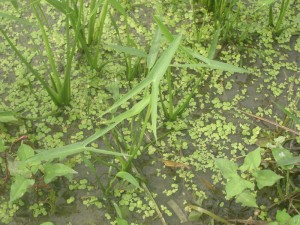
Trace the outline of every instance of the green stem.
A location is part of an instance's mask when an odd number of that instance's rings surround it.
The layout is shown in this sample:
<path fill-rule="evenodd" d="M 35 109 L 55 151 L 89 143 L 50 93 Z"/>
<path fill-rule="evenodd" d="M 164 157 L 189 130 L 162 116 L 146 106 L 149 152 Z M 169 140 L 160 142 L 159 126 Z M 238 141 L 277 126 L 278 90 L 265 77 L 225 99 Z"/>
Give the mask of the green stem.
<path fill-rule="evenodd" d="M 168 113 L 171 118 L 173 115 L 173 93 L 172 84 L 171 71 L 170 67 L 168 67 L 167 72 L 168 89 L 169 101 L 169 105 L 168 110 L 169 108 L 169 113 Z"/>
<path fill-rule="evenodd" d="M 285 15 L 290 2 L 290 0 L 282 0 L 281 8 L 280 9 L 280 13 L 277 21 L 275 27 L 275 32 L 278 32 L 280 27 L 281 26 Z"/>
<path fill-rule="evenodd" d="M 189 205 L 189 209 L 190 208 L 198 212 L 203 213 L 209 216 L 215 220 L 217 221 L 225 224 L 230 225 L 230 223 L 224 219 L 213 213 L 207 210 L 195 205 Z"/>
<path fill-rule="evenodd" d="M 91 44 L 93 40 L 94 30 L 96 17 L 97 13 L 93 13 L 95 14 L 91 15 L 88 26 L 88 39 L 87 44 L 90 45 L 91 45 Z M 96 4 L 96 0 L 92 0 L 90 4 L 90 13 L 89 11 L 90 15 L 92 13 L 94 9 Z"/>

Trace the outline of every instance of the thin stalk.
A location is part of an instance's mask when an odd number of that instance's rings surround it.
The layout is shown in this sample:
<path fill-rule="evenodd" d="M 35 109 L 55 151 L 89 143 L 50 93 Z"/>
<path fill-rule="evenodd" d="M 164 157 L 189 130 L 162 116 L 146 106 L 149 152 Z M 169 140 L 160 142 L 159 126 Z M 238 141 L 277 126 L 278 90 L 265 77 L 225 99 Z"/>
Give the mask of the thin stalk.
<path fill-rule="evenodd" d="M 104 25 L 108 9 L 108 0 L 105 0 L 103 4 L 103 5 L 99 18 L 99 24 L 96 31 L 95 36 L 95 41 L 97 45 L 101 39 L 103 32 Z"/>
<path fill-rule="evenodd" d="M 4 37 L 16 54 L 26 66 L 29 70 L 38 80 L 46 90 L 53 101 L 57 106 L 58 104 L 58 100 L 57 102 L 58 96 L 58 95 L 46 82 L 36 70 L 32 67 L 30 63 L 28 63 L 24 57 L 11 41 L 7 34 L 6 33 L 2 28 L 0 28 L 0 32 L 2 33 Z"/>
<path fill-rule="evenodd" d="M 140 135 L 139 140 L 137 144 L 134 148 L 131 155 L 128 159 L 127 164 L 124 170 L 127 171 L 131 165 L 132 163 L 132 161 L 137 154 L 139 150 L 142 143 L 146 128 L 147 128 L 147 124 L 150 118 L 151 112 L 151 107 L 149 104 L 147 111 L 142 128 L 141 132 L 140 130 Z"/>
<path fill-rule="evenodd" d="M 226 220 L 215 214 L 207 210 L 195 205 L 189 205 L 188 207 L 198 212 L 203 213 L 209 216 L 215 220 L 222 223 L 229 225 L 232 223 L 230 223 Z"/>
<path fill-rule="evenodd" d="M 287 170 L 286 177 L 286 196 L 288 196 L 290 192 L 290 172 L 291 171 Z"/>
<path fill-rule="evenodd" d="M 170 67 L 168 67 L 167 74 L 168 87 L 169 103 L 169 108 L 168 106 L 169 113 L 168 111 L 169 117 L 171 117 L 173 116 L 173 93 L 172 84 L 171 71 Z"/>
<path fill-rule="evenodd" d="M 275 26 L 275 31 L 277 32 L 279 29 L 282 23 L 288 7 L 290 2 L 290 0 L 282 0 L 280 11 L 280 13 Z"/>
<path fill-rule="evenodd" d="M 273 15 L 273 5 L 272 3 L 269 7 L 269 16 L 268 20 L 269 22 L 269 26 L 274 26 Z"/>
<path fill-rule="evenodd" d="M 180 106 L 176 109 L 174 113 L 174 118 L 175 116 L 174 120 L 184 112 L 188 106 L 190 101 L 194 94 L 194 93 L 198 87 L 200 83 L 203 79 L 201 77 L 199 78 L 198 79 L 191 92 L 187 98 L 181 106 Z"/>

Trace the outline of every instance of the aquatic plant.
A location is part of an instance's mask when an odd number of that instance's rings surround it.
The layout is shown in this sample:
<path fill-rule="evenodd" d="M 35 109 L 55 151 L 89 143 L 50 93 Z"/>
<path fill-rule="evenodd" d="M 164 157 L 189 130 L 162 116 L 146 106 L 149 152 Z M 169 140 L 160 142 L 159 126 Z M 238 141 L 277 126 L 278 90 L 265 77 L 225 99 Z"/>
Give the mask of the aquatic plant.
<path fill-rule="evenodd" d="M 66 62 L 64 74 L 63 78 L 60 77 L 53 51 L 50 47 L 49 38 L 49 26 L 47 29 L 46 26 L 49 23 L 45 20 L 45 16 L 39 1 L 32 1 L 30 5 L 37 20 L 42 36 L 47 56 L 51 69 L 48 79 L 44 78 L 42 74 L 34 68 L 17 48 L 3 28 L 0 28 L 0 31 L 13 50 L 20 59 L 22 63 L 24 63 L 28 69 L 37 79 L 41 83 L 43 87 L 51 98 L 55 105 L 60 107 L 68 105 L 71 99 L 71 89 L 70 85 L 71 69 L 77 43 L 77 39 L 79 30 L 77 28 L 74 32 L 74 38 L 71 39 L 70 35 L 69 18 L 70 14 L 68 12 L 66 15 Z"/>

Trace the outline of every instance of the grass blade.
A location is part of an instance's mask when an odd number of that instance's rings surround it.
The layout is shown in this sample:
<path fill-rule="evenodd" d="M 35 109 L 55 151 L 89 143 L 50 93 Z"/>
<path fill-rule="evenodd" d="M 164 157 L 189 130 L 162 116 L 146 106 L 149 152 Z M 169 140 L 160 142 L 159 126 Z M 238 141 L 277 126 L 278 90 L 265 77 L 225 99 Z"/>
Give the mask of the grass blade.
<path fill-rule="evenodd" d="M 137 188 L 140 188 L 139 182 L 129 173 L 124 171 L 121 171 L 117 173 L 116 176 L 116 177 L 123 178 L 121 179 L 125 180 Z"/>
<path fill-rule="evenodd" d="M 157 30 L 155 32 L 151 45 L 147 58 L 147 62 L 148 70 L 150 70 L 154 65 L 156 61 L 159 50 L 160 43 L 161 39 L 161 31 L 158 27 Z"/>
<path fill-rule="evenodd" d="M 285 113 L 294 120 L 294 122 L 298 124 L 299 126 L 300 124 L 300 119 L 294 115 L 289 111 L 283 107 L 279 104 L 275 102 L 273 102 L 279 109 Z"/>
<path fill-rule="evenodd" d="M 53 73 L 51 77 L 54 81 L 54 88 L 56 91 L 61 90 L 62 86 L 58 73 L 58 71 L 55 62 L 53 53 L 50 47 L 50 46 L 47 34 L 40 16 L 37 10 L 37 8 L 41 8 L 38 2 L 33 2 L 33 0 L 31 0 L 32 8 L 39 24 L 43 39 L 47 55 L 51 68 L 52 73 Z"/>
<path fill-rule="evenodd" d="M 122 52 L 129 55 L 140 57 L 146 58 L 147 56 L 148 55 L 144 52 L 138 49 L 131 47 L 126 47 L 118 45 L 109 45 L 107 46 L 117 51 Z"/>
<path fill-rule="evenodd" d="M 25 25 L 36 26 L 37 26 L 37 25 L 23 18 L 19 18 L 15 16 L 2 12 L 0 12 L 0 17 L 7 18 L 5 19 L 13 20 L 17 22 Z"/>

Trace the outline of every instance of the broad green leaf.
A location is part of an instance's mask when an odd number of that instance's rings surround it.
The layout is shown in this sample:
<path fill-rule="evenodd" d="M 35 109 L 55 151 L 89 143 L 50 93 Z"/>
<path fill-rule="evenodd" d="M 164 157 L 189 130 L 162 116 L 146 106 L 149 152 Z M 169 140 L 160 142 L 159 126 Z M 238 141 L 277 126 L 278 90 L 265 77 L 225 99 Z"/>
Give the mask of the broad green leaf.
<path fill-rule="evenodd" d="M 289 222 L 290 222 L 290 225 L 300 225 L 300 215 L 298 215 L 294 216 Z"/>
<path fill-rule="evenodd" d="M 157 30 L 155 32 L 151 45 L 147 58 L 147 65 L 149 71 L 152 68 L 156 61 L 159 50 L 160 43 L 161 37 L 161 29 L 157 28 Z"/>
<path fill-rule="evenodd" d="M 44 175 L 44 180 L 46 184 L 50 182 L 54 179 L 59 176 L 66 176 L 69 180 L 70 178 L 70 176 L 77 173 L 78 172 L 69 167 L 63 164 L 59 163 L 51 164 L 53 163 L 47 163 L 44 167 L 44 171 L 45 177 Z"/>
<path fill-rule="evenodd" d="M 279 179 L 283 178 L 283 177 L 278 175 L 274 172 L 271 170 L 260 170 L 255 173 L 253 173 L 253 176 L 256 178 L 257 186 L 260 190 L 261 189 L 266 186 L 271 186 L 275 184 Z"/>
<path fill-rule="evenodd" d="M 285 169 L 289 170 L 289 169 L 293 168 L 294 163 L 295 164 L 300 163 L 300 156 L 295 156 L 291 158 L 285 158 L 281 159 L 276 163 L 280 166 Z"/>
<path fill-rule="evenodd" d="M 35 154 L 33 149 L 28 145 L 22 143 L 19 148 L 17 152 L 17 155 L 20 161 L 24 161 L 31 157 L 35 156 L 33 155 Z"/>
<path fill-rule="evenodd" d="M 138 49 L 131 47 L 127 47 L 119 45 L 109 45 L 107 46 L 117 51 L 122 52 L 129 55 L 140 57 L 146 58 L 147 56 L 148 55 L 144 52 Z"/>
<path fill-rule="evenodd" d="M 286 170 L 292 169 L 294 166 L 293 164 L 297 163 L 297 157 L 294 157 L 292 153 L 288 150 L 282 147 L 278 147 L 280 148 L 272 148 L 272 154 L 275 160 L 279 166 Z M 298 162 L 300 161 L 300 157 L 298 160 L 299 160 Z"/>
<path fill-rule="evenodd" d="M 287 213 L 285 209 L 283 210 L 278 210 L 276 213 L 276 221 L 282 224 L 287 224 L 292 217 Z"/>
<path fill-rule="evenodd" d="M 243 205 L 241 206 L 252 207 L 258 207 L 256 203 L 256 196 L 252 193 L 250 191 L 246 190 L 236 197 L 236 201 L 237 203 L 241 203 Z"/>
<path fill-rule="evenodd" d="M 241 171 L 245 171 L 248 170 L 250 172 L 256 171 L 261 163 L 261 148 L 257 148 L 257 149 L 247 154 L 247 156 L 246 156 L 243 164 L 240 168 Z"/>
<path fill-rule="evenodd" d="M 0 114 L 0 123 L 14 123 L 18 122 L 18 118 L 16 116 L 18 115 L 14 112 L 10 111 L 1 111 Z"/>
<path fill-rule="evenodd" d="M 248 189 L 252 189 L 254 188 L 254 184 L 249 181 L 247 181 L 243 179 L 237 175 L 228 180 L 226 186 L 225 191 L 226 189 L 226 194 L 227 198 L 231 198 L 238 195 L 244 191 L 244 190 L 250 188 Z"/>
<path fill-rule="evenodd" d="M 124 180 L 125 180 L 136 187 L 137 188 L 141 187 L 140 186 L 138 181 L 129 173 L 124 171 L 121 171 L 117 173 L 116 176 L 122 178 Z"/>
<path fill-rule="evenodd" d="M 220 169 L 222 174 L 226 179 L 230 179 L 232 177 L 238 176 L 237 172 L 238 166 L 237 164 L 227 159 L 217 158 L 219 159 L 215 159 L 216 166 Z"/>
<path fill-rule="evenodd" d="M 18 175 L 22 175 L 24 177 L 31 177 L 31 171 L 27 168 L 27 164 L 23 162 L 21 162 L 17 160 L 8 160 L 8 167 L 10 174 L 10 175 L 14 176 Z"/>
<path fill-rule="evenodd" d="M 11 186 L 10 195 L 10 202 L 14 202 L 16 200 L 20 198 L 26 193 L 27 189 L 35 183 L 36 182 L 32 179 L 28 179 L 20 175 L 16 175 L 18 176 L 15 176 L 15 180 Z"/>

